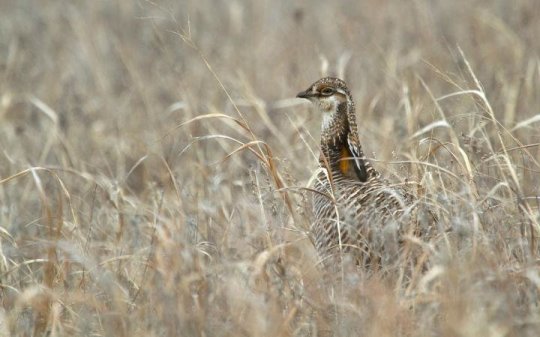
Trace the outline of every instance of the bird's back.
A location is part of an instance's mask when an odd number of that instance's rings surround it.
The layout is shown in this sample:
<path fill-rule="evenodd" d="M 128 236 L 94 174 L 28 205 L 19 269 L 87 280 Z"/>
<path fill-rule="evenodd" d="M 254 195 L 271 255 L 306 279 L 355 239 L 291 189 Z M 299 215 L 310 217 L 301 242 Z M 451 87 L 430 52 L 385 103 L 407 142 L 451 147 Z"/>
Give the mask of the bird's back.
<path fill-rule="evenodd" d="M 315 219 L 312 225 L 312 231 L 316 248 L 321 258 L 325 260 L 344 254 L 352 257 L 362 265 L 367 265 L 377 261 L 384 263 L 395 258 L 399 251 L 399 243 L 401 234 L 409 230 L 414 210 L 414 196 L 407 190 L 399 186 L 394 186 L 376 177 L 364 182 L 355 181 L 339 175 L 329 176 L 326 170 L 321 170 L 314 187 L 317 192 L 313 199 L 313 210 Z"/>

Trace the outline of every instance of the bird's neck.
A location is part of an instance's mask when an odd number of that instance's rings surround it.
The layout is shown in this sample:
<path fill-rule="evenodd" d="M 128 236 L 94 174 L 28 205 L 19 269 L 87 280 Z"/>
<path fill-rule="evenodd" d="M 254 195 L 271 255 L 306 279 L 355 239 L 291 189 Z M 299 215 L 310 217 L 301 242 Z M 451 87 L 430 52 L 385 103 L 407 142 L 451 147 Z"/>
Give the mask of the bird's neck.
<path fill-rule="evenodd" d="M 340 142 L 346 142 L 348 133 L 350 132 L 349 125 L 346 113 L 339 111 L 334 111 L 332 112 L 323 112 L 323 117 L 321 133 L 321 145 L 336 145 Z"/>
<path fill-rule="evenodd" d="M 321 152 L 320 159 L 321 165 L 326 166 L 330 165 L 332 171 L 338 170 L 344 148 L 347 148 L 347 142 L 348 136 L 351 131 L 349 125 L 346 105 L 341 105 L 331 112 L 323 112 L 323 118 L 321 136 Z"/>
<path fill-rule="evenodd" d="M 327 115 L 323 115 L 323 122 L 321 136 L 321 153 L 319 159 L 321 166 L 329 168 L 334 176 L 347 176 L 356 179 L 364 180 L 357 176 L 354 168 L 355 162 L 349 146 L 350 141 L 355 142 L 356 149 L 359 153 L 356 157 L 364 168 L 366 173 L 365 179 L 375 178 L 379 176 L 378 172 L 373 168 L 365 156 L 358 138 L 355 116 L 354 104 L 348 103 L 343 103 L 337 107 L 336 111 Z"/>

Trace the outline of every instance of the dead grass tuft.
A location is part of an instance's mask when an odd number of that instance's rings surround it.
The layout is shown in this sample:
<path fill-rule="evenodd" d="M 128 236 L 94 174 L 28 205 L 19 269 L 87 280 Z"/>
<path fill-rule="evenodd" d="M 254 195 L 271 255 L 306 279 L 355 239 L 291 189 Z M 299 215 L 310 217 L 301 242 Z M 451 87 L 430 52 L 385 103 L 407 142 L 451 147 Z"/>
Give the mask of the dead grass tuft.
<path fill-rule="evenodd" d="M 325 2 L 298 4 L 292 2 L 138 1 L 75 2 L 64 0 L 45 1 L 44 6 L 23 0 L 0 3 L 0 154 L 0 336 L 537 336 L 539 329 L 540 140 L 538 134 L 540 87 L 539 1 L 532 0 L 505 1 Z M 292 97 L 321 73 L 345 74 L 357 103 L 360 138 L 377 168 L 396 183 L 421 184 L 420 192 L 441 221 L 430 237 L 406 237 L 407 243 L 430 268 L 399 264 L 398 272 L 350 272 L 346 263 L 337 276 L 322 273 L 309 238 L 311 179 L 317 166 L 319 117 Z"/>

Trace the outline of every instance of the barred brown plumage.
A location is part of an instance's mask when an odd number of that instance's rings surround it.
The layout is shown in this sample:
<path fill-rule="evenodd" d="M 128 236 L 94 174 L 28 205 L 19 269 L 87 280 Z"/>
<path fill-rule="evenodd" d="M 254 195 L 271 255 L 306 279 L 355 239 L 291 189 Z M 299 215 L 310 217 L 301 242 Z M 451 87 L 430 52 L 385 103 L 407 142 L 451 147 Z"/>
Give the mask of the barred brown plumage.
<path fill-rule="evenodd" d="M 358 136 L 354 103 L 351 94 L 344 81 L 337 78 L 327 77 L 314 82 L 307 90 L 299 93 L 297 97 L 308 99 L 315 105 L 323 116 L 321 139 L 320 168 L 314 188 L 318 192 L 313 195 L 314 220 L 311 229 L 315 246 L 320 257 L 330 263 L 331 257 L 349 253 L 358 264 L 366 266 L 375 262 L 387 263 L 395 260 L 400 249 L 401 236 L 405 232 L 414 231 L 413 220 L 416 204 L 414 195 L 401 186 L 393 185 L 382 179 L 379 173 L 371 164 L 364 154 Z"/>

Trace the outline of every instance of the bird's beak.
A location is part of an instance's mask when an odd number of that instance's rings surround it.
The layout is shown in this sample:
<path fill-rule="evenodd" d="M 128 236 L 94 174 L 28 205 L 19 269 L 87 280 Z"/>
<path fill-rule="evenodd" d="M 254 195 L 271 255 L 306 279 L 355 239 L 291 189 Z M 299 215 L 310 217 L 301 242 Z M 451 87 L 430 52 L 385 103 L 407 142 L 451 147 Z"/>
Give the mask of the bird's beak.
<path fill-rule="evenodd" d="M 299 98 L 303 98 L 308 99 L 315 96 L 315 94 L 309 91 L 309 88 L 308 90 L 298 93 L 296 97 Z"/>

